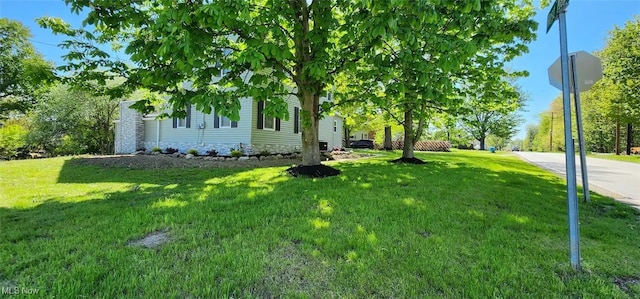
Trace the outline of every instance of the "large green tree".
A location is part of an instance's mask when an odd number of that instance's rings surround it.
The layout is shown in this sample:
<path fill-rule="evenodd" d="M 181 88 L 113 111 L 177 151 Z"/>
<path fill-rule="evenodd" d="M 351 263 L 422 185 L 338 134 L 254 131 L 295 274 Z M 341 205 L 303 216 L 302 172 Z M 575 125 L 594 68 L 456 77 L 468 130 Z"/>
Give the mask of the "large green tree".
<path fill-rule="evenodd" d="M 420 138 L 428 124 L 428 120 L 438 112 L 454 113 L 462 102 L 459 89 L 460 83 L 476 75 L 473 68 L 507 61 L 527 50 L 525 44 L 533 39 L 537 25 L 532 19 L 534 10 L 529 1 L 496 0 L 492 1 L 467 1 L 440 3 L 429 1 L 412 1 L 411 5 L 397 6 L 395 1 L 381 1 L 378 12 L 388 21 L 382 24 L 373 32 L 380 34 L 380 40 L 367 58 L 368 63 L 357 74 L 368 81 L 366 88 L 376 87 L 383 90 L 369 99 L 388 112 L 404 129 L 404 146 L 401 161 L 414 161 L 414 145 Z"/>
<path fill-rule="evenodd" d="M 394 22 L 404 16 L 375 14 L 382 1 L 304 0 L 277 1 L 273 0 L 199 1 L 162 1 L 132 0 L 125 4 L 117 1 L 95 0 L 67 0 L 73 11 L 88 10 L 85 23 L 96 26 L 97 30 L 91 33 L 72 29 L 58 20 L 44 19 L 40 22 L 58 32 L 73 36 L 75 40 L 66 44 L 75 50 L 67 58 L 83 61 L 70 64 L 68 70 L 87 73 L 93 69 L 108 68 L 112 73 L 127 77 L 126 85 L 139 85 L 154 91 L 168 93 L 175 116 L 185 115 L 185 106 L 191 102 L 199 110 L 209 113 L 212 109 L 235 120 L 239 118 L 240 98 L 247 97 L 267 102 L 264 114 L 288 118 L 285 97 L 294 96 L 300 101 L 303 127 L 302 132 L 303 166 L 321 165 L 318 142 L 319 99 L 335 74 L 350 66 L 370 48 L 370 43 L 377 38 L 380 23 Z M 125 52 L 130 55 L 135 68 L 109 58 L 107 53 L 93 47 L 82 38 L 105 42 L 116 40 L 121 44 L 126 44 Z M 418 15 L 420 20 L 437 16 L 437 11 L 429 10 Z M 398 7 L 413 5 L 408 1 L 394 1 Z M 137 107 L 144 111 L 150 105 L 142 101 Z M 193 82 L 191 89 L 183 89 L 183 82 Z M 216 81 L 211 81 L 222 73 L 223 77 Z M 364 39 L 360 34 L 374 37 Z"/>
<path fill-rule="evenodd" d="M 609 96 L 609 115 L 612 115 L 618 123 L 617 126 L 621 123 L 627 124 L 626 129 L 626 133 L 627 137 L 625 141 L 627 148 L 627 154 L 630 154 L 630 148 L 634 145 L 632 135 L 634 125 L 640 124 L 640 68 L 637 67 L 640 63 L 640 15 L 625 23 L 624 27 L 620 28 L 616 26 L 610 33 L 605 47 L 600 53 L 602 57 L 605 81 L 610 81 L 609 84 L 604 84 L 601 86 L 609 86 L 606 92 Z M 615 143 L 620 143 L 620 134 L 618 134 L 618 141 Z"/>
<path fill-rule="evenodd" d="M 0 18 L 0 119 L 9 117 L 9 113 L 13 112 L 24 113 L 31 108 L 37 99 L 37 92 L 40 88 L 42 84 L 52 78 L 52 66 L 47 62 L 43 58 L 33 47 L 30 41 L 31 34 L 27 28 L 19 22 L 5 18 Z"/>

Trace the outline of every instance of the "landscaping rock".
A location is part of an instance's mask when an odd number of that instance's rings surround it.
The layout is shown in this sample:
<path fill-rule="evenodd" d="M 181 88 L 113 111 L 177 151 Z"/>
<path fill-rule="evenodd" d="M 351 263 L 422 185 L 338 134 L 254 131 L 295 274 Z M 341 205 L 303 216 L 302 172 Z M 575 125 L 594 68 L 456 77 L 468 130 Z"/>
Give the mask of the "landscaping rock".
<path fill-rule="evenodd" d="M 174 157 L 180 157 L 180 153 L 178 152 L 176 152 L 171 155 Z"/>
<path fill-rule="evenodd" d="M 241 156 L 243 157 L 240 157 L 236 160 L 241 161 L 245 161 L 249 160 L 249 157 L 245 156 Z"/>
<path fill-rule="evenodd" d="M 254 156 L 250 156 L 249 159 L 250 160 L 259 160 L 258 157 Z"/>
<path fill-rule="evenodd" d="M 160 152 L 155 151 L 157 152 L 152 152 L 152 155 L 159 155 L 162 153 Z"/>
<path fill-rule="evenodd" d="M 141 150 L 142 151 L 137 151 L 136 150 L 135 155 L 142 155 L 146 154 L 145 151 Z"/>
<path fill-rule="evenodd" d="M 194 155 L 192 154 L 187 154 L 185 157 L 185 159 L 193 159 L 194 157 Z"/>
<path fill-rule="evenodd" d="M 279 154 L 275 156 L 277 159 L 282 159 L 283 157 L 283 155 L 281 154 Z"/>

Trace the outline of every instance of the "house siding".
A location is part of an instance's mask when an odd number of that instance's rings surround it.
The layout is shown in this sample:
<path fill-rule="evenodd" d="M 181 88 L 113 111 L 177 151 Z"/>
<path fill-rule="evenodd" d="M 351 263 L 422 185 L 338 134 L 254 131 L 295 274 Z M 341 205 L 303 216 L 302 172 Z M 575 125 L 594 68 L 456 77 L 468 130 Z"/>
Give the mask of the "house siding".
<path fill-rule="evenodd" d="M 191 120 L 189 128 L 173 128 L 173 118 L 159 120 L 160 130 L 158 142 L 156 144 L 156 126 L 157 120 L 145 120 L 145 146 L 147 149 L 157 146 L 164 150 L 168 147 L 176 148 L 181 152 L 185 152 L 190 149 L 196 149 L 200 154 L 204 154 L 208 151 L 214 149 L 220 154 L 229 154 L 232 148 L 236 149 L 243 148 L 245 152 L 250 151 L 251 110 L 245 107 L 251 107 L 252 100 L 244 98 L 240 100 L 241 104 L 240 117 L 236 128 L 214 128 L 214 114 L 205 114 L 195 109 L 195 104 L 191 108 Z M 203 128 L 200 127 L 204 124 Z"/>
<path fill-rule="evenodd" d="M 291 97 L 287 99 L 289 116 L 289 120 L 281 120 L 281 131 L 257 129 L 257 102 L 254 101 L 252 111 L 252 124 L 251 147 L 255 153 L 266 150 L 272 153 L 289 153 L 301 150 L 301 133 L 294 133 L 294 111 L 295 107 L 300 107 L 300 103 L 296 97 Z M 328 151 L 335 147 L 342 147 L 342 118 L 338 116 L 328 115 L 319 120 L 319 142 L 327 142 L 328 146 Z M 333 133 L 334 120 L 338 123 L 337 132 Z M 321 102 L 327 101 L 325 98 L 321 98 Z"/>
<path fill-rule="evenodd" d="M 319 142 L 327 142 L 328 150 L 331 151 L 335 147 L 342 148 L 343 140 L 343 122 L 342 118 L 338 116 L 329 115 L 320 120 L 319 129 Z M 337 125 L 335 133 L 334 131 L 334 120 Z"/>
<path fill-rule="evenodd" d="M 159 147 L 164 150 L 169 147 L 177 149 L 183 153 L 191 149 L 196 149 L 200 154 L 204 154 L 208 151 L 214 149 L 220 154 L 227 155 L 233 149 L 241 149 L 247 154 L 256 154 L 264 150 L 274 153 L 289 153 L 301 150 L 301 132 L 294 133 L 294 107 L 300 107 L 299 101 L 294 97 L 287 99 L 289 115 L 289 120 L 280 120 L 280 131 L 273 130 L 257 129 L 257 102 L 248 98 L 241 99 L 240 119 L 235 128 L 214 128 L 214 115 L 196 111 L 195 106 L 191 106 L 190 128 L 173 128 L 173 118 L 168 118 L 159 120 L 151 118 L 143 119 L 141 115 L 128 107 L 135 101 L 121 102 L 122 118 L 116 125 L 116 153 L 130 153 L 142 147 L 149 150 L 155 147 Z M 342 141 L 342 117 L 328 115 L 319 121 L 319 141 L 328 143 L 329 151 L 334 147 L 341 147 Z M 337 132 L 333 132 L 334 120 L 338 123 Z"/>
<path fill-rule="evenodd" d="M 253 153 L 258 153 L 265 150 L 271 153 L 289 153 L 301 150 L 301 133 L 294 133 L 294 107 L 300 107 L 300 103 L 296 97 L 289 97 L 286 101 L 288 105 L 289 120 L 281 119 L 280 131 L 264 129 L 257 129 L 257 110 L 258 105 L 257 101 L 253 101 L 251 112 L 251 146 Z"/>

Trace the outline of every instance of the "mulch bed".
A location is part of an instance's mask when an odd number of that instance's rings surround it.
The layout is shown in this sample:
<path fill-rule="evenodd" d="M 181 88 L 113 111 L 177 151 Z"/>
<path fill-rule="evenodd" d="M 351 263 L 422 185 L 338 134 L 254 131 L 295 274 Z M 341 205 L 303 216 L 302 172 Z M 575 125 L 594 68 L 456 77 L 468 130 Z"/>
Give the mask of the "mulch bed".
<path fill-rule="evenodd" d="M 413 164 L 426 164 L 426 162 L 422 160 L 415 158 L 400 158 L 393 160 L 392 160 L 388 162 L 394 163 Z"/>
<path fill-rule="evenodd" d="M 149 169 L 186 168 L 251 168 L 266 167 L 289 166 L 301 163 L 301 159 L 285 159 L 263 160 L 218 161 L 205 160 L 201 159 L 188 159 L 162 155 L 110 155 L 108 156 L 84 156 L 74 157 L 72 161 L 80 165 L 86 165 L 111 168 Z"/>
<path fill-rule="evenodd" d="M 341 172 L 340 170 L 324 165 L 316 165 L 308 166 L 298 165 L 287 169 L 286 172 L 291 175 L 295 177 L 303 176 L 304 177 L 320 178 L 339 175 Z"/>
<path fill-rule="evenodd" d="M 293 159 L 244 160 L 230 161 L 216 161 L 200 159 L 193 159 L 177 158 L 170 155 L 109 155 L 101 156 L 84 155 L 72 158 L 72 163 L 80 165 L 85 165 L 112 168 L 147 169 L 188 168 L 249 168 L 272 167 L 298 165 L 302 162 L 301 158 Z M 297 176 L 297 175 L 317 177 L 333 176 L 336 170 L 327 166 L 335 171 L 331 171 L 325 168 L 321 169 L 301 169 L 293 171 L 292 175 Z M 348 155 L 333 156 L 337 160 L 349 160 L 363 158 L 371 155 L 363 154 L 350 154 Z"/>

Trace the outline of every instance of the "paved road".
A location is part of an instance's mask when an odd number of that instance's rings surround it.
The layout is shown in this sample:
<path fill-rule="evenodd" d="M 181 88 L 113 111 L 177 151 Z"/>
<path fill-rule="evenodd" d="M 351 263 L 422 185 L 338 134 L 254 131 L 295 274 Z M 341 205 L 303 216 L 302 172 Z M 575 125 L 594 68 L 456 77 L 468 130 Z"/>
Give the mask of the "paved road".
<path fill-rule="evenodd" d="M 612 197 L 619 201 L 624 202 L 640 210 L 640 164 L 627 162 L 616 161 L 587 157 L 587 167 L 590 190 Z M 529 162 L 551 171 L 564 177 L 566 176 L 565 159 L 565 155 L 560 153 L 513 152 L 517 155 Z M 582 183 L 580 163 L 579 155 L 576 156 L 577 178 L 578 186 Z"/>

